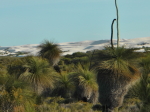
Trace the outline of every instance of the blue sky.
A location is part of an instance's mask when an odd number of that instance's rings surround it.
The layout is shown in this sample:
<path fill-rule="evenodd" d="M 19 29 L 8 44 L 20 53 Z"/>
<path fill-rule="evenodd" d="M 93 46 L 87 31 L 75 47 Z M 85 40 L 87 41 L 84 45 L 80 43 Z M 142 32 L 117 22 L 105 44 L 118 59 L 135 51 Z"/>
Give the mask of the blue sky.
<path fill-rule="evenodd" d="M 39 44 L 46 39 L 57 43 L 66 42 L 72 42 L 88 40 L 93 40 L 110 39 L 111 29 L 111 23 L 114 18 L 116 18 L 116 13 L 114 0 L 0 0 L 0 46 L 12 46 L 30 44 Z M 150 37 L 150 12 L 149 14 L 150 9 L 149 4 L 150 6 L 150 0 L 117 0 L 118 4 L 120 21 L 119 19 L 120 35 L 121 39 L 126 39 L 142 37 Z M 114 24 L 114 37 L 116 40 L 116 24 Z"/>

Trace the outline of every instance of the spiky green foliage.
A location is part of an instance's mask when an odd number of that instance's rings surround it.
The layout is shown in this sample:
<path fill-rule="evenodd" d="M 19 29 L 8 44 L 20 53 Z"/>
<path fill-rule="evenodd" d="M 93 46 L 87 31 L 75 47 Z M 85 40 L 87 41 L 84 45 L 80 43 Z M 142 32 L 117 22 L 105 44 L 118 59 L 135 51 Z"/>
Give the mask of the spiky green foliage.
<path fill-rule="evenodd" d="M 134 79 L 135 77 L 135 79 L 139 77 L 140 76 L 136 74 L 134 75 L 133 76 L 134 72 L 137 72 L 136 66 L 137 62 L 136 58 L 140 57 L 140 54 L 136 52 L 134 52 L 134 49 L 127 49 L 123 47 L 120 47 L 112 49 L 111 47 L 106 47 L 103 51 L 99 53 L 99 57 L 101 60 L 99 68 L 102 69 L 107 69 L 112 71 L 116 77 L 119 77 L 121 75 L 125 75 L 125 77 L 127 77 L 130 81 L 130 79 Z"/>
<path fill-rule="evenodd" d="M 40 56 L 43 58 L 45 58 L 49 60 L 49 61 L 52 65 L 56 65 L 58 63 L 62 52 L 58 45 L 54 43 L 47 40 L 46 40 L 38 46 L 40 48 L 39 55 Z"/>
<path fill-rule="evenodd" d="M 75 94 L 77 98 L 79 98 L 81 100 L 86 100 L 90 102 L 95 103 L 97 102 L 98 94 L 98 86 L 96 82 L 96 78 L 94 70 L 89 70 L 89 66 L 90 64 L 85 65 L 79 64 L 78 64 L 75 69 L 75 71 L 72 76 L 71 76 L 74 81 L 75 81 L 76 87 L 76 94 Z"/>
<path fill-rule="evenodd" d="M 41 89 L 45 87 L 48 87 L 53 88 L 54 86 L 54 77 L 56 73 L 54 71 L 49 65 L 49 62 L 48 64 L 47 60 L 37 57 L 27 57 L 26 60 L 26 65 L 25 63 L 24 67 L 26 71 L 22 74 L 21 74 L 20 78 L 27 81 L 27 82 L 31 83 L 34 88 L 34 89 L 36 92 L 40 92 L 42 91 L 38 89 L 42 88 Z"/>
<path fill-rule="evenodd" d="M 124 47 L 120 47 L 112 49 L 113 48 L 108 47 L 107 46 L 105 50 L 101 52 L 101 56 L 100 56 L 103 61 L 101 61 L 100 66 L 98 72 L 97 79 L 99 86 L 99 93 L 100 95 L 99 100 L 102 104 L 102 105 L 107 107 L 105 108 L 112 110 L 117 107 L 121 106 L 123 101 L 124 95 L 127 93 L 129 86 L 139 78 L 139 72 L 133 64 L 134 64 L 133 60 L 132 59 L 136 57 L 138 57 L 137 56 L 133 49 L 125 49 Z"/>
<path fill-rule="evenodd" d="M 71 98 L 75 88 L 75 86 L 72 80 L 69 75 L 71 74 L 67 73 L 63 73 L 62 75 L 58 75 L 56 83 L 56 86 L 54 90 L 53 95 L 54 93 L 56 97 L 56 95 L 66 98 Z"/>

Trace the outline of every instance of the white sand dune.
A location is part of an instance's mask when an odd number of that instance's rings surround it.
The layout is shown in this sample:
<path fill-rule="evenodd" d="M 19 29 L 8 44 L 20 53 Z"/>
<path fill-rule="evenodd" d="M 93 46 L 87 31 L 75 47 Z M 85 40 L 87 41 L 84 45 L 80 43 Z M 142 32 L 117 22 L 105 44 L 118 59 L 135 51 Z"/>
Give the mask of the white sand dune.
<path fill-rule="evenodd" d="M 104 48 L 106 46 L 110 46 L 110 40 L 97 40 L 95 41 L 86 41 L 76 42 L 72 42 L 58 43 L 58 44 L 60 47 L 62 51 L 66 51 L 63 53 L 63 55 L 75 53 L 73 52 L 84 52 L 96 49 L 100 49 L 100 50 Z M 27 45 L 16 46 L 4 47 L 0 47 L 0 54 L 1 56 L 14 55 L 21 53 L 19 52 L 28 53 L 21 56 L 32 55 L 37 55 L 40 49 L 37 46 L 40 44 L 29 44 Z M 143 51 L 142 47 L 144 46 L 145 47 L 150 47 L 150 37 L 144 37 L 142 38 L 126 39 L 121 39 L 120 42 L 120 46 L 125 46 L 127 48 L 141 48 L 141 50 L 138 50 L 142 52 Z M 114 40 L 114 45 L 116 45 L 116 40 Z"/>

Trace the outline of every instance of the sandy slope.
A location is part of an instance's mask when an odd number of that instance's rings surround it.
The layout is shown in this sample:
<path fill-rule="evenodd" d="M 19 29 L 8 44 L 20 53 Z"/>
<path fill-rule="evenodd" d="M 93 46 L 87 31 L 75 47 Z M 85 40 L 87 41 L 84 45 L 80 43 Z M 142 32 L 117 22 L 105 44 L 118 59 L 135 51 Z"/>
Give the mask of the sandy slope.
<path fill-rule="evenodd" d="M 67 51 L 63 53 L 63 55 L 75 53 L 73 52 L 84 52 L 89 51 L 95 49 L 103 49 L 105 45 L 106 46 L 109 46 L 110 44 L 110 40 L 98 40 L 94 41 L 89 41 L 73 42 L 59 43 L 57 44 L 61 46 L 60 47 L 63 51 Z M 40 49 L 37 48 L 38 44 L 30 44 L 28 45 L 15 46 L 5 47 L 0 47 L 0 55 L 5 56 L 11 54 L 16 54 L 18 52 L 27 52 L 29 56 L 30 55 L 37 55 L 37 54 Z M 143 38 L 127 39 L 121 39 L 120 42 L 120 46 L 124 46 L 128 48 L 142 48 L 143 46 L 148 47 L 150 47 L 150 37 L 143 37 Z M 116 40 L 114 40 L 114 45 L 116 45 Z"/>

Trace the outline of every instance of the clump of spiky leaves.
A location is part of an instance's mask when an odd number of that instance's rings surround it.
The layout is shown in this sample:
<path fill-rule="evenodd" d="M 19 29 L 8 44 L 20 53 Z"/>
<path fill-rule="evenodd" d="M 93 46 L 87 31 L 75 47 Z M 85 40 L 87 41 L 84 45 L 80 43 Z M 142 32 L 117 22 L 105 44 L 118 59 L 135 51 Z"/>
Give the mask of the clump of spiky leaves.
<path fill-rule="evenodd" d="M 26 81 L 30 83 L 33 87 L 33 88 L 38 94 L 41 93 L 43 88 L 47 88 L 48 87 L 53 88 L 54 86 L 55 75 L 56 73 L 49 65 L 49 64 L 46 59 L 43 59 L 39 57 L 26 57 L 26 63 L 22 66 L 24 67 L 26 71 L 23 73 L 22 73 L 20 77 L 21 79 Z"/>
<path fill-rule="evenodd" d="M 43 58 L 45 58 L 49 60 L 50 64 L 54 66 L 55 65 L 59 62 L 60 58 L 62 52 L 58 45 L 54 43 L 47 40 L 46 40 L 38 46 L 40 48 L 39 55 L 40 56 Z"/>
<path fill-rule="evenodd" d="M 84 64 L 84 65 L 80 63 L 80 64 L 77 65 L 74 70 L 76 71 L 71 75 L 73 76 L 71 76 L 74 81 L 76 86 L 76 90 L 75 95 L 79 100 L 82 100 L 94 103 L 96 103 L 98 99 L 98 86 L 96 80 L 96 72 L 95 74 L 94 70 L 90 69 L 92 70 L 89 70 L 89 66 L 91 65 L 87 64 Z"/>
<path fill-rule="evenodd" d="M 70 79 L 70 74 L 68 73 L 62 73 L 62 75 L 57 75 L 57 79 L 55 83 L 56 87 L 55 85 L 55 89 L 54 89 L 52 94 L 55 96 L 60 96 L 66 98 L 71 98 L 75 88 L 75 86 L 71 78 Z"/>
<path fill-rule="evenodd" d="M 140 105 L 141 112 L 145 112 L 148 111 L 146 112 L 150 111 L 150 101 L 149 103 L 150 99 L 150 85 L 149 87 L 150 83 L 150 54 L 146 55 L 148 56 L 142 58 L 139 64 L 140 64 L 141 69 L 142 73 L 139 83 L 138 81 L 137 84 L 133 86 L 130 90 L 128 94 L 129 97 L 134 97 L 140 99 L 142 103 L 141 107 Z"/>
<path fill-rule="evenodd" d="M 100 66 L 98 70 L 97 80 L 99 85 L 99 93 L 100 95 L 99 100 L 104 107 L 105 105 L 107 110 L 108 109 L 112 110 L 117 107 L 121 106 L 123 101 L 124 95 L 127 93 L 129 86 L 139 78 L 139 73 L 135 66 L 134 67 L 132 59 L 136 57 L 138 57 L 137 56 L 133 49 L 125 49 L 124 47 L 120 47 L 112 49 L 113 48 L 107 47 L 106 48 L 103 52 L 101 52 L 102 62 L 101 60 Z M 132 61 L 132 65 L 131 63 Z"/>

